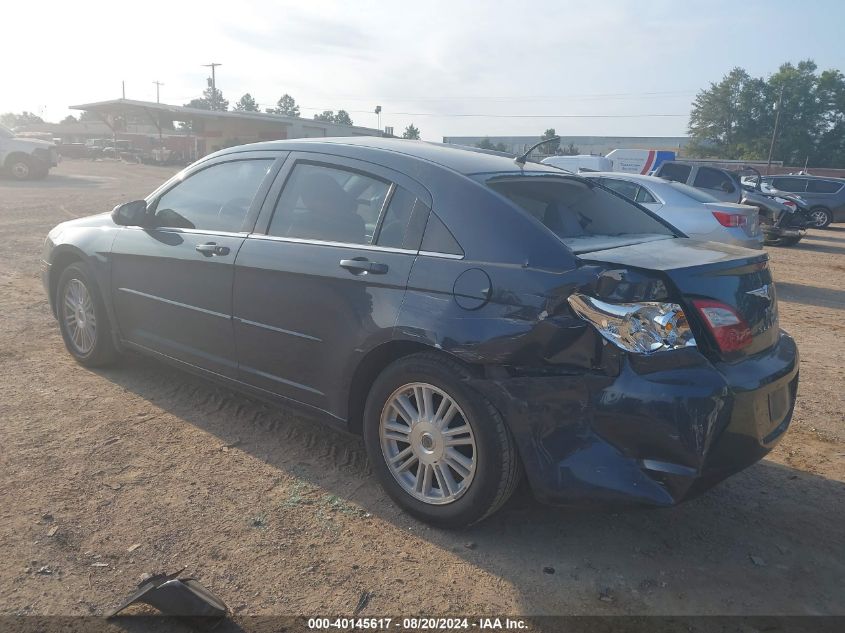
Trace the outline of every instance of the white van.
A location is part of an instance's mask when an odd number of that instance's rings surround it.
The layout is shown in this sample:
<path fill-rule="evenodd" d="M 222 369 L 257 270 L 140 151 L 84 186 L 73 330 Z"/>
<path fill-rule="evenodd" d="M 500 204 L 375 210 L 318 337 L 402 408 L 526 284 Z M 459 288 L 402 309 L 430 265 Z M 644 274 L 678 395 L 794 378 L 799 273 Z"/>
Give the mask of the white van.
<path fill-rule="evenodd" d="M 663 162 L 675 160 L 676 156 L 675 151 L 639 149 L 615 149 L 608 153 L 606 157 L 613 165 L 608 171 L 612 171 L 637 174 L 648 175 L 658 168 Z"/>
<path fill-rule="evenodd" d="M 545 164 L 575 173 L 582 171 L 612 171 L 613 169 L 611 161 L 604 157 L 591 155 L 576 155 L 572 156 L 551 156 L 540 161 Z"/>

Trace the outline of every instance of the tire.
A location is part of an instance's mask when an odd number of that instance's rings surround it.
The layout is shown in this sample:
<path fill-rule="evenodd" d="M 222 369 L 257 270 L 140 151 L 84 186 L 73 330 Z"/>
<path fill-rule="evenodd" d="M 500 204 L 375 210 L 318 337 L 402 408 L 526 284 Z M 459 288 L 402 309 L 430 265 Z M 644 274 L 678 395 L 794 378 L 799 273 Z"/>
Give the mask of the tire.
<path fill-rule="evenodd" d="M 810 209 L 809 214 L 812 220 L 814 221 L 813 228 L 823 229 L 828 227 L 831 223 L 833 219 L 831 211 L 824 207 L 818 206 Z"/>
<path fill-rule="evenodd" d="M 113 363 L 117 357 L 117 353 L 112 336 L 112 331 L 104 303 L 98 288 L 86 266 L 80 263 L 73 263 L 63 270 L 57 284 L 56 311 L 61 333 L 67 348 L 76 361 L 83 365 L 92 367 L 103 366 Z"/>
<path fill-rule="evenodd" d="M 8 161 L 6 166 L 9 174 L 14 180 L 21 181 L 28 180 L 34 176 L 35 171 L 35 167 L 30 159 L 25 156 L 14 156 Z"/>
<path fill-rule="evenodd" d="M 515 443 L 500 414 L 485 397 L 467 385 L 472 373 L 459 363 L 435 353 L 421 353 L 399 359 L 383 370 L 374 383 L 368 395 L 364 413 L 364 441 L 371 464 L 383 488 L 398 505 L 417 518 L 440 527 L 463 527 L 482 520 L 496 511 L 509 499 L 520 479 L 521 469 Z M 411 404 L 407 418 L 417 421 L 410 425 L 390 403 Z M 429 403 L 423 409 L 436 415 L 418 416 L 417 399 Z M 430 421 L 438 419 L 447 419 L 442 428 Z M 389 466 L 389 457 L 405 469 Z M 407 450 L 406 458 L 399 456 Z M 441 414 L 441 405 L 447 414 Z"/>

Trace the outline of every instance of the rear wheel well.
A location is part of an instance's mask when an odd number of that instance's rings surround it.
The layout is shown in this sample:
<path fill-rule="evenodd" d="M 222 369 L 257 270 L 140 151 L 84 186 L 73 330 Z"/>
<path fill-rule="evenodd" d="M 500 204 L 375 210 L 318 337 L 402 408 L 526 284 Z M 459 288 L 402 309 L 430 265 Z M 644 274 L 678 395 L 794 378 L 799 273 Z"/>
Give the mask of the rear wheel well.
<path fill-rule="evenodd" d="M 361 434 L 363 427 L 363 415 L 366 402 L 370 390 L 375 380 L 386 367 L 395 361 L 406 356 L 422 352 L 441 354 L 454 360 L 453 356 L 421 343 L 410 341 L 391 341 L 380 346 L 369 352 L 359 364 L 355 371 L 350 385 L 347 412 L 348 429 L 353 433 Z"/>
<path fill-rule="evenodd" d="M 50 267 L 49 285 L 50 291 L 50 302 L 55 315 L 56 311 L 55 300 L 59 280 L 63 271 L 71 264 L 84 261 L 83 257 L 77 253 L 70 251 L 63 251 L 55 256 Z"/>

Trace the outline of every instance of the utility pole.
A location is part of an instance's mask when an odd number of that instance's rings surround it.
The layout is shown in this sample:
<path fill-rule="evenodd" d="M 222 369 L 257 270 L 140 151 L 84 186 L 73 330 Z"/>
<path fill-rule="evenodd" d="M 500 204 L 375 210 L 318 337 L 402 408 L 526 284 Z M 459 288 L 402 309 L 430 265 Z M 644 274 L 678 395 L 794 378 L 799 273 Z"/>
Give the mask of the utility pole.
<path fill-rule="evenodd" d="M 125 80 L 122 80 L 122 99 L 126 100 L 125 99 Z"/>
<path fill-rule="evenodd" d="M 217 100 L 216 81 L 216 77 L 215 70 L 217 66 L 221 66 L 221 63 L 213 63 L 201 65 L 204 67 L 210 67 L 212 74 L 211 80 L 212 96 L 212 110 L 217 110 Z"/>
<path fill-rule="evenodd" d="M 156 80 L 152 82 L 156 85 L 156 103 L 160 103 L 160 86 L 165 84 L 164 83 L 157 80 Z"/>
<path fill-rule="evenodd" d="M 777 105 L 776 117 L 771 141 L 766 170 L 766 175 L 769 175 L 773 155 L 773 151 L 779 127 L 779 120 L 782 104 L 785 85 L 782 85 L 780 91 L 779 97 Z"/>

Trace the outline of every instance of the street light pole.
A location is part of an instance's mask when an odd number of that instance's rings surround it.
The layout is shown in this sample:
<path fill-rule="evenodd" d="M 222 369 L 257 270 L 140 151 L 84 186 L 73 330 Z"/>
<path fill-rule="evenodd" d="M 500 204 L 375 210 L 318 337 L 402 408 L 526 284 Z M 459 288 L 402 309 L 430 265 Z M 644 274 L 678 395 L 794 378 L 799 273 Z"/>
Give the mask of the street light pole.
<path fill-rule="evenodd" d="M 782 85 L 780 91 L 777 107 L 776 116 L 768 157 L 766 171 L 766 175 L 769 175 L 772 161 L 774 147 L 779 127 L 779 118 L 782 105 L 784 90 L 785 85 Z"/>
<path fill-rule="evenodd" d="M 216 67 L 222 65 L 221 63 L 213 63 L 201 65 L 203 66 L 211 68 L 212 75 L 211 79 L 212 97 L 212 110 L 217 110 L 217 101 L 216 80 L 216 76 L 215 71 Z"/>

